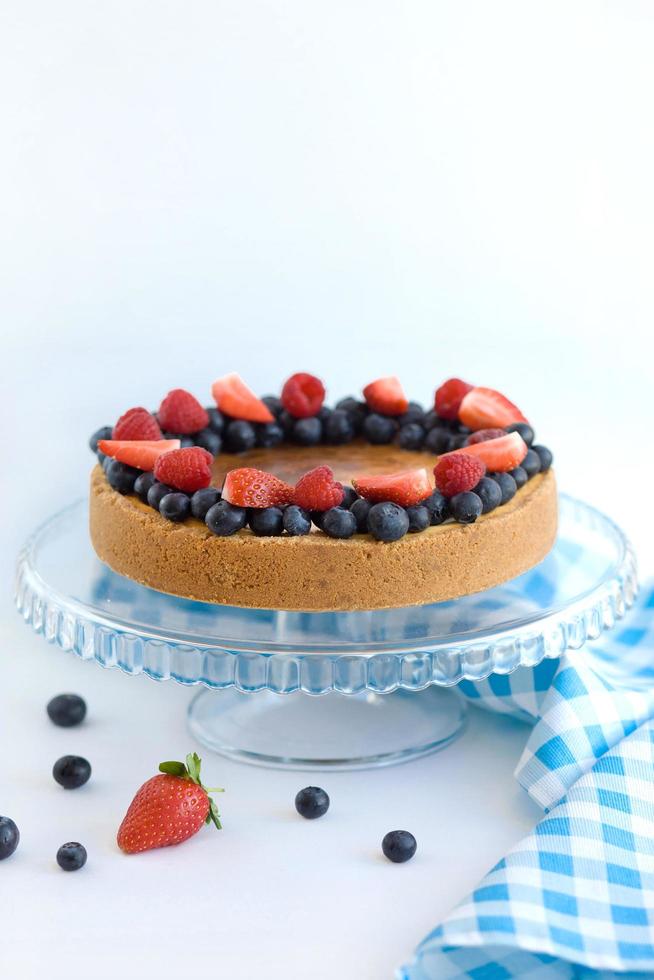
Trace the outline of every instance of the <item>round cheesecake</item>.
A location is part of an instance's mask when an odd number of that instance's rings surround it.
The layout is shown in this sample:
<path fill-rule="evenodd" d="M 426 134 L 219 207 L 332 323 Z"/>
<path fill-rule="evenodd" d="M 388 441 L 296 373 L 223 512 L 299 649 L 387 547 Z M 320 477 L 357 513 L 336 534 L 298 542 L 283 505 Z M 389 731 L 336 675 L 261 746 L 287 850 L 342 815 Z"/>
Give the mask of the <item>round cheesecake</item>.
<path fill-rule="evenodd" d="M 307 611 L 367 610 L 438 602 L 481 591 L 516 577 L 541 561 L 553 546 L 557 528 L 557 496 L 553 471 L 536 474 L 509 502 L 469 524 L 447 522 L 389 543 L 361 533 L 346 540 L 333 539 L 315 528 L 305 536 L 257 537 L 247 528 L 229 537 L 217 537 L 199 520 L 190 518 L 181 523 L 170 522 L 134 495 L 124 495 L 111 488 L 101 467 L 96 465 L 91 475 L 90 534 L 96 553 L 112 570 L 159 591 L 205 602 L 244 607 Z M 220 488 L 226 472 L 246 465 L 270 472 L 291 484 L 313 466 L 328 464 L 336 479 L 348 484 L 359 473 L 374 474 L 415 467 L 434 468 L 434 454 L 355 441 L 343 446 L 298 447 L 285 444 L 274 449 L 256 449 L 237 457 L 221 453 L 214 461 L 212 483 Z"/>

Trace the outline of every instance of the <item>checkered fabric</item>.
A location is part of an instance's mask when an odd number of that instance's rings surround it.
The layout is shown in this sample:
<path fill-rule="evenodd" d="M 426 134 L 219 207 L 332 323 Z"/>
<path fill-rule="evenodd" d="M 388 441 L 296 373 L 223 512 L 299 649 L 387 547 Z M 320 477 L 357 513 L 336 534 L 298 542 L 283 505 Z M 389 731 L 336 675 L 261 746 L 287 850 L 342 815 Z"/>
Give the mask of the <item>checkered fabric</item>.
<path fill-rule="evenodd" d="M 413 962 L 397 972 L 399 980 L 489 980 L 575 978 L 637 978 L 654 974 L 654 585 L 645 591 L 627 626 L 575 654 L 509 675 L 460 685 L 464 695 L 482 707 L 518 716 L 534 725 L 515 775 L 520 783 L 547 814 L 534 831 L 493 868 L 477 888 L 419 945 Z"/>

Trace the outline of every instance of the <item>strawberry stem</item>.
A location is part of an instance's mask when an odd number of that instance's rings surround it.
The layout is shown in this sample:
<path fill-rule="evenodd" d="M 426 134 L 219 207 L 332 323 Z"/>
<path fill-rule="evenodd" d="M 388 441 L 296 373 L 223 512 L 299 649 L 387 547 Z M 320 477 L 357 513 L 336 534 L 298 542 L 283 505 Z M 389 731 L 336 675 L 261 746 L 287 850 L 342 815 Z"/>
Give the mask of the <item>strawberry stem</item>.
<path fill-rule="evenodd" d="M 160 763 L 159 770 L 163 773 L 179 778 L 188 780 L 196 784 L 207 794 L 214 792 L 224 792 L 223 788 L 205 788 L 200 780 L 201 760 L 196 752 L 187 754 L 185 763 L 177 761 L 167 761 Z M 206 824 L 213 823 L 217 829 L 222 829 L 218 808 L 209 796 L 209 809 L 206 819 Z"/>

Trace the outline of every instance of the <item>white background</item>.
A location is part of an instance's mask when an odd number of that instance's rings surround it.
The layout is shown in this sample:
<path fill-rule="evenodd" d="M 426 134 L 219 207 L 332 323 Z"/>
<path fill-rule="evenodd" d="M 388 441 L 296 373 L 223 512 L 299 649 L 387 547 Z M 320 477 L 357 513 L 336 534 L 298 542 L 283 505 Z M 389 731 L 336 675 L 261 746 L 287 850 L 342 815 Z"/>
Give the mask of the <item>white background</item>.
<path fill-rule="evenodd" d="M 293 814 L 293 794 L 312 777 L 250 769 L 207 757 L 208 780 L 226 785 L 224 834 L 203 833 L 183 847 L 128 860 L 115 851 L 113 834 L 132 793 L 161 760 L 192 748 L 182 720 L 189 692 L 101 671 L 49 648 L 25 629 L 11 609 L 10 584 L 15 551 L 34 525 L 86 489 L 89 432 L 134 404 L 156 405 L 168 388 L 183 385 L 205 398 L 213 377 L 237 369 L 259 392 L 274 391 L 296 369 L 317 372 L 334 400 L 382 373 L 398 372 L 411 396 L 428 402 L 437 383 L 452 373 L 505 390 L 535 420 L 541 439 L 555 448 L 560 485 L 606 510 L 626 527 L 650 568 L 652 379 L 654 192 L 654 11 L 648 2 L 507 3 L 377 2 L 38 2 L 7 0 L 0 10 L 0 371 L 2 375 L 2 648 L 0 652 L 0 812 L 14 816 L 24 834 L 19 852 L 0 866 L 3 975 L 21 978 L 178 976 L 184 965 L 238 980 L 260 977 L 378 980 L 409 956 L 414 945 L 538 817 L 511 778 L 527 732 L 517 724 L 476 714 L 465 737 L 444 754 L 390 771 L 328 777 L 333 810 L 316 825 Z M 71 734 L 48 725 L 43 706 L 51 695 L 70 688 L 89 697 L 89 725 Z M 86 754 L 94 765 L 94 781 L 74 795 L 61 792 L 48 774 L 53 761 L 66 750 Z M 414 830 L 421 850 L 409 865 L 394 868 L 378 857 L 382 833 L 398 825 Z M 83 839 L 91 857 L 82 874 L 63 876 L 52 862 L 59 843 Z"/>

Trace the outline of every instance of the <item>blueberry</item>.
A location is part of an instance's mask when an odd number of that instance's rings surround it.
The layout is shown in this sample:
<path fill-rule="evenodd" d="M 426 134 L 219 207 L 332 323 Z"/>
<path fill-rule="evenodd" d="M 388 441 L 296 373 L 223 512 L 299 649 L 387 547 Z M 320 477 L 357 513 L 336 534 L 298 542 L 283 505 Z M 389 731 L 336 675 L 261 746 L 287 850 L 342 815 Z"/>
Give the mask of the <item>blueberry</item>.
<path fill-rule="evenodd" d="M 382 850 L 385 856 L 393 863 L 403 863 L 411 859 L 416 852 L 417 844 L 415 837 L 410 832 L 401 830 L 396 830 L 390 832 L 385 835 L 382 841 Z"/>
<path fill-rule="evenodd" d="M 322 788 L 310 786 L 299 791 L 295 798 L 295 807 L 298 813 L 303 817 L 307 819 L 315 819 L 324 815 L 327 811 L 330 804 L 330 800 L 328 795 Z"/>
<path fill-rule="evenodd" d="M 368 515 L 372 506 L 369 501 L 363 498 L 358 498 L 351 506 L 351 512 L 355 517 L 357 524 L 357 531 L 360 533 L 366 533 L 368 530 Z"/>
<path fill-rule="evenodd" d="M 51 721 L 56 725 L 60 727 L 72 727 L 81 723 L 84 719 L 86 715 L 87 707 L 83 698 L 75 694 L 61 694 L 51 699 L 47 705 L 47 713 Z"/>
<path fill-rule="evenodd" d="M 283 409 L 282 401 L 278 397 L 271 395 L 266 395 L 261 400 L 275 417 L 278 418 Z"/>
<path fill-rule="evenodd" d="M 517 489 L 519 489 L 525 485 L 528 481 L 528 477 L 526 472 L 521 466 L 517 466 L 514 470 L 510 471 L 510 475 L 512 476 L 516 483 Z"/>
<path fill-rule="evenodd" d="M 106 476 L 109 465 L 114 461 L 112 457 L 105 456 L 100 462 L 104 471 Z"/>
<path fill-rule="evenodd" d="M 69 842 L 62 845 L 57 852 L 56 859 L 59 866 L 62 870 L 69 872 L 79 870 L 86 864 L 87 858 L 87 852 L 83 845 L 77 842 Z"/>
<path fill-rule="evenodd" d="M 553 454 L 548 448 L 542 445 L 533 445 L 532 451 L 536 452 L 540 460 L 540 471 L 545 472 L 550 469 L 553 459 Z"/>
<path fill-rule="evenodd" d="M 374 504 L 371 508 L 368 515 L 368 527 L 371 534 L 378 540 L 388 542 L 395 541 L 401 538 L 409 531 L 409 518 L 405 510 L 397 504 L 388 502 Z"/>
<path fill-rule="evenodd" d="M 232 420 L 227 425 L 225 432 L 225 446 L 228 452 L 237 453 L 242 453 L 250 450 L 256 445 L 256 432 L 254 427 L 250 422 L 241 420 Z"/>
<path fill-rule="evenodd" d="M 467 524 L 475 522 L 482 512 L 482 501 L 478 495 L 471 491 L 466 491 L 453 496 L 450 501 L 450 508 L 453 518 L 460 523 Z"/>
<path fill-rule="evenodd" d="M 429 527 L 431 522 L 431 516 L 428 508 L 422 505 L 408 507 L 406 511 L 409 519 L 409 532 L 419 532 L 423 531 Z"/>
<path fill-rule="evenodd" d="M 357 530 L 357 520 L 352 512 L 342 507 L 334 507 L 325 512 L 322 522 L 322 530 L 330 537 L 342 539 L 350 538 Z"/>
<path fill-rule="evenodd" d="M 372 413 L 365 418 L 363 425 L 363 435 L 370 443 L 380 445 L 390 443 L 393 439 L 397 430 L 397 423 L 394 419 L 374 413 Z"/>
<path fill-rule="evenodd" d="M 247 520 L 247 511 L 243 508 L 233 506 L 226 501 L 220 500 L 211 507 L 206 514 L 205 521 L 208 528 L 215 534 L 221 536 L 230 536 L 244 528 Z"/>
<path fill-rule="evenodd" d="M 209 427 L 208 427 L 195 434 L 194 439 L 195 445 L 205 449 L 216 457 L 220 452 L 222 447 L 222 437 Z"/>
<path fill-rule="evenodd" d="M 98 464 L 102 465 L 107 458 L 106 454 L 102 453 L 99 449 L 96 453 Z"/>
<path fill-rule="evenodd" d="M 192 516 L 203 522 L 209 509 L 222 498 L 219 490 L 213 487 L 208 487 L 196 491 L 191 497 L 190 508 Z"/>
<path fill-rule="evenodd" d="M 89 445 L 92 452 L 98 452 L 98 442 L 101 440 L 111 440 L 113 431 L 111 426 L 104 426 L 95 431 L 89 440 Z"/>
<path fill-rule="evenodd" d="M 325 511 L 310 511 L 310 516 L 313 523 L 318 528 L 322 529 L 322 523 L 325 515 Z"/>
<path fill-rule="evenodd" d="M 329 416 L 323 424 L 324 437 L 326 442 L 333 445 L 339 445 L 348 443 L 355 437 L 355 430 L 350 416 L 344 409 L 335 409 Z"/>
<path fill-rule="evenodd" d="M 341 506 L 349 510 L 355 502 L 359 497 L 353 487 L 347 485 L 343 487 L 344 495 L 343 500 L 340 506 Z"/>
<path fill-rule="evenodd" d="M 322 438 L 322 421 L 317 417 L 308 417 L 310 418 L 299 419 L 294 422 L 291 432 L 291 436 L 294 442 L 306 446 L 311 446 L 319 444 Z"/>
<path fill-rule="evenodd" d="M 448 450 L 451 437 L 451 433 L 447 430 L 443 428 L 439 424 L 428 431 L 424 441 L 424 448 L 436 454 L 441 454 Z"/>
<path fill-rule="evenodd" d="M 329 406 L 323 405 L 318 412 L 317 416 L 323 424 L 331 417 L 333 410 Z"/>
<path fill-rule="evenodd" d="M 347 411 L 356 434 L 360 433 L 365 419 L 368 414 L 368 409 L 365 403 L 351 397 L 341 399 L 336 405 L 334 409 Z"/>
<path fill-rule="evenodd" d="M 287 533 L 292 536 L 301 536 L 310 533 L 311 527 L 311 518 L 307 511 L 296 505 L 291 505 L 283 510 L 283 526 Z"/>
<path fill-rule="evenodd" d="M 467 433 L 455 433 L 450 436 L 447 445 L 447 451 L 450 452 L 464 447 L 467 443 Z"/>
<path fill-rule="evenodd" d="M 525 423 L 517 422 L 519 423 L 514 423 L 506 427 L 506 433 L 518 432 L 521 437 L 529 448 L 532 444 L 535 436 L 532 427 Z"/>
<path fill-rule="evenodd" d="M 282 409 L 277 416 L 277 420 L 287 437 L 291 435 L 295 424 L 297 420 L 286 409 Z"/>
<path fill-rule="evenodd" d="M 144 472 L 135 480 L 134 487 L 134 491 L 141 500 L 145 503 L 147 503 L 148 492 L 156 481 L 153 473 L 149 472 Z"/>
<path fill-rule="evenodd" d="M 190 513 L 190 499 L 187 494 L 180 492 L 173 492 L 166 495 L 160 500 L 159 511 L 162 516 L 168 520 L 178 523 L 186 519 Z"/>
<path fill-rule="evenodd" d="M 432 526 L 442 524 L 449 515 L 449 501 L 438 490 L 434 490 L 430 496 L 421 502 L 422 506 L 426 507 L 430 514 L 430 522 Z"/>
<path fill-rule="evenodd" d="M 158 511 L 161 500 L 167 495 L 174 492 L 172 488 L 160 482 L 155 481 L 147 493 L 147 504 Z"/>
<path fill-rule="evenodd" d="M 425 431 L 422 426 L 415 422 L 410 422 L 401 426 L 397 436 L 397 443 L 402 449 L 409 450 L 417 450 L 421 448 L 425 437 Z"/>
<path fill-rule="evenodd" d="M 421 405 L 415 402 L 409 402 L 409 404 L 406 412 L 399 417 L 399 422 L 401 426 L 411 423 L 417 423 L 422 424 L 425 413 Z"/>
<path fill-rule="evenodd" d="M 133 492 L 135 482 L 141 471 L 132 467 L 112 459 L 106 467 L 105 471 L 108 482 L 113 489 L 122 494 L 128 494 Z"/>
<path fill-rule="evenodd" d="M 434 410 L 432 410 L 424 414 L 421 424 L 426 431 L 430 431 L 434 428 L 440 426 L 440 420 L 437 414 Z"/>
<path fill-rule="evenodd" d="M 541 470 L 541 462 L 540 457 L 536 451 L 532 449 L 529 449 L 525 457 L 520 464 L 523 470 L 526 472 L 529 479 L 536 475 Z"/>
<path fill-rule="evenodd" d="M 20 840 L 20 834 L 17 826 L 13 820 L 8 817 L 0 816 L 0 860 L 3 860 L 11 856 L 17 848 Z"/>
<path fill-rule="evenodd" d="M 501 503 L 504 504 L 513 498 L 517 490 L 517 484 L 513 477 L 508 473 L 496 473 L 491 475 L 491 478 L 497 482 L 500 488 L 502 495 Z"/>
<path fill-rule="evenodd" d="M 252 509 L 249 513 L 249 526 L 253 533 L 258 536 L 278 536 L 282 534 L 283 528 L 283 513 L 281 509 L 273 506 L 262 509 Z"/>
<path fill-rule="evenodd" d="M 488 513 L 500 505 L 502 501 L 502 493 L 497 482 L 487 477 L 483 477 L 474 489 L 474 493 L 480 498 L 482 506 L 482 513 Z"/>
<path fill-rule="evenodd" d="M 281 444 L 284 439 L 284 432 L 281 426 L 276 422 L 263 424 L 258 426 L 256 430 L 257 445 L 263 448 L 273 448 Z"/>
<path fill-rule="evenodd" d="M 71 755 L 66 755 L 57 760 L 53 767 L 52 773 L 55 781 L 65 789 L 75 789 L 80 787 L 88 781 L 91 775 L 91 764 L 84 758 Z"/>
<path fill-rule="evenodd" d="M 220 411 L 215 407 L 211 406 L 206 408 L 207 413 L 209 417 L 209 421 L 208 428 L 209 428 L 218 435 L 222 435 L 225 423 L 224 421 L 224 417 Z"/>

